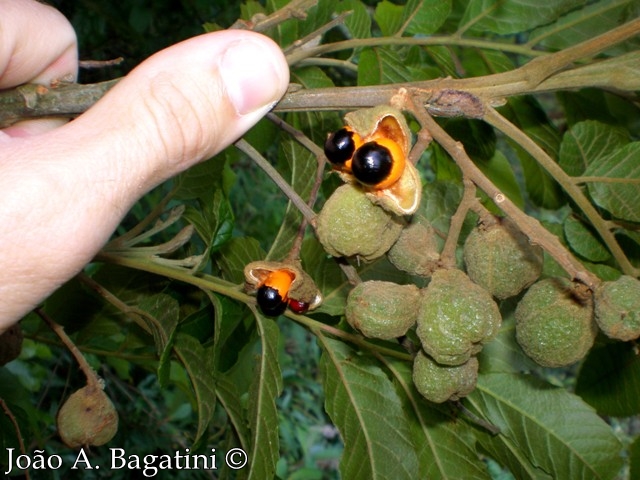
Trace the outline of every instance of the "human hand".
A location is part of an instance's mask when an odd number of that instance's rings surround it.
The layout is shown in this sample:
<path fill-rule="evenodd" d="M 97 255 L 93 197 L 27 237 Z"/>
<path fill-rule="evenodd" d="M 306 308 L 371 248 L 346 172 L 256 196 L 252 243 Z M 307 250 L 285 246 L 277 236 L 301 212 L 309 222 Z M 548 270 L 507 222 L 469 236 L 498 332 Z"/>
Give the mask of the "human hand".
<path fill-rule="evenodd" d="M 88 111 L 70 123 L 50 119 L 22 122 L 0 132 L 0 334 L 86 265 L 104 244 L 135 201 L 153 187 L 200 161 L 212 156 L 233 142 L 261 118 L 285 92 L 289 76 L 287 65 L 279 47 L 268 38 L 252 32 L 232 30 L 198 36 L 157 53 L 133 70 Z M 72 27 L 58 11 L 32 0 L 0 0 L 0 90 L 29 82 L 48 84 L 53 80 L 75 78 L 77 66 L 76 39 Z"/>

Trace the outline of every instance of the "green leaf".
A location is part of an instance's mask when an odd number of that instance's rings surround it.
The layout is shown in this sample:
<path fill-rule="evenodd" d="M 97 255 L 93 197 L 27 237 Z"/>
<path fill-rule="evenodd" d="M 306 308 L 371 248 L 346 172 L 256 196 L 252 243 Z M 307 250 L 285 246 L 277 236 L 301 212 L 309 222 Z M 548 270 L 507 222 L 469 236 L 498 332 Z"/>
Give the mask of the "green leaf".
<path fill-rule="evenodd" d="M 630 471 L 629 478 L 632 479 L 640 478 L 640 437 L 636 437 L 636 438 L 630 446 L 629 449 L 629 453 Z"/>
<path fill-rule="evenodd" d="M 232 282 L 240 284 L 244 282 L 244 267 L 252 261 L 261 260 L 265 258 L 265 252 L 261 249 L 258 241 L 252 238 L 244 238 L 238 237 L 233 238 L 222 247 L 216 257 L 216 262 L 221 270 L 223 278 Z"/>
<path fill-rule="evenodd" d="M 418 213 L 425 218 L 438 230 L 444 233 L 449 230 L 451 216 L 455 213 L 462 198 L 463 192 L 463 188 L 459 183 L 447 181 L 436 181 L 426 184 L 423 188 L 423 195 L 421 203 L 419 207 Z"/>
<path fill-rule="evenodd" d="M 576 6 L 582 3 L 581 8 L 572 11 L 560 18 L 555 22 L 535 30 L 531 33 L 528 44 L 533 46 L 537 45 L 546 49 L 555 50 L 563 49 L 592 38 L 616 27 L 625 21 L 623 14 L 627 6 L 631 4 L 634 0 L 601 0 L 594 3 L 576 2 Z M 539 25 L 550 23 L 545 21 Z"/>
<path fill-rule="evenodd" d="M 628 416 L 640 414 L 640 359 L 630 343 L 616 342 L 592 349 L 582 365 L 577 379 L 576 393 L 603 415 L 620 416 Z"/>
<path fill-rule="evenodd" d="M 555 388 L 532 377 L 506 374 L 479 375 L 477 389 L 465 400 L 479 416 L 500 429 L 499 435 L 479 434 L 479 442 L 489 455 L 500 463 L 509 468 L 515 477 L 521 479 L 529 478 L 614 479 L 622 465 L 620 441 L 616 438 L 611 429 L 595 412 L 578 397 L 560 388 Z"/>
<path fill-rule="evenodd" d="M 511 164 L 500 150 L 496 150 L 492 158 L 485 162 L 475 162 L 478 167 L 500 190 L 503 193 L 514 203 L 522 209 L 524 205 L 524 199 Z M 499 208 L 495 208 L 499 212 Z"/>
<path fill-rule="evenodd" d="M 316 285 L 323 295 L 323 301 L 319 308 L 314 311 L 325 313 L 334 316 L 339 316 L 343 314 L 346 303 L 346 299 L 349 292 L 352 287 L 346 279 L 340 268 L 334 259 L 328 256 L 323 247 L 315 237 L 304 240 L 302 251 L 302 260 L 305 271 L 313 278 Z"/>
<path fill-rule="evenodd" d="M 318 0 L 315 6 L 306 10 L 306 19 L 300 23 L 300 30 L 299 37 L 303 37 L 310 34 L 330 22 L 335 11 L 336 11 L 338 0 Z"/>
<path fill-rule="evenodd" d="M 418 478 L 419 465 L 415 447 L 411 439 L 411 426 L 402 408 L 402 403 L 394 386 L 376 360 L 369 356 L 360 354 L 342 342 L 319 335 L 319 340 L 323 349 L 320 365 L 322 372 L 326 410 L 341 433 L 345 448 L 340 467 L 342 478 L 365 479 L 393 479 L 397 480 Z"/>
<path fill-rule="evenodd" d="M 279 456 L 278 413 L 275 401 L 282 391 L 282 376 L 278 360 L 278 344 L 280 335 L 277 325 L 273 320 L 256 313 L 256 321 L 261 343 L 261 353 L 258 357 L 253 381 L 249 394 L 249 417 L 252 436 L 252 443 L 249 455 L 250 463 L 250 479 L 270 479 L 274 477 Z"/>
<path fill-rule="evenodd" d="M 448 414 L 446 409 L 426 401 L 413 387 L 412 364 L 396 360 L 386 360 L 385 364 L 394 377 L 403 406 L 403 410 L 411 427 L 411 438 L 416 449 L 420 467 L 418 478 L 431 480 L 444 479 L 486 479 L 490 478 L 483 462 L 481 462 L 475 449 L 475 439 L 471 428 L 463 422 L 458 422 Z"/>
<path fill-rule="evenodd" d="M 580 176 L 590 164 L 598 163 L 604 158 L 629 142 L 629 135 L 626 129 L 609 125 L 598 121 L 590 120 L 575 124 L 564 134 L 559 153 L 559 163 L 566 173 L 572 176 Z"/>
<path fill-rule="evenodd" d="M 361 52 L 358 67 L 358 85 L 361 86 L 409 82 L 413 80 L 413 75 L 404 61 L 404 49 L 395 47 L 378 47 L 374 48 L 366 48 Z"/>
<path fill-rule="evenodd" d="M 638 199 L 640 195 L 640 142 L 633 142 L 617 150 L 597 163 L 590 164 L 583 175 L 594 177 L 603 177 L 601 181 L 588 182 L 588 192 L 595 203 L 608 211 L 617 218 L 636 222 L 640 222 L 640 208 L 638 208 Z"/>
<path fill-rule="evenodd" d="M 456 163 L 440 144 L 435 143 L 431 148 L 432 154 L 430 160 L 430 166 L 434 173 L 436 181 L 441 182 L 461 183 L 462 179 L 462 172 Z"/>
<path fill-rule="evenodd" d="M 234 218 L 230 203 L 220 188 L 213 191 L 213 197 L 210 201 L 200 203 L 200 208 L 195 208 L 191 206 L 186 206 L 183 217 L 193 224 L 196 230 L 205 243 L 207 250 L 215 251 L 231 238 L 234 224 Z"/>
<path fill-rule="evenodd" d="M 242 322 L 246 315 L 247 311 L 243 304 L 234 301 L 227 297 L 217 294 L 211 294 L 210 298 L 215 312 L 215 328 L 213 340 L 215 351 L 215 361 L 216 369 L 224 371 L 226 366 L 221 364 L 222 360 L 229 361 L 231 356 L 225 349 L 227 343 L 236 329 Z M 235 348 L 234 344 L 231 348 Z"/>
<path fill-rule="evenodd" d="M 232 423 L 237 437 L 245 452 L 250 452 L 253 439 L 248 410 L 249 404 L 253 400 L 249 395 L 250 388 L 256 380 L 256 359 L 260 352 L 260 340 L 254 328 L 244 336 L 245 343 L 241 346 L 236 347 L 237 355 L 235 363 L 223 373 L 217 373 L 217 395 Z M 255 317 L 252 312 L 247 318 L 252 327 L 256 327 Z M 222 370 L 218 364 L 218 371 Z"/>
<path fill-rule="evenodd" d="M 594 234 L 591 229 L 576 217 L 571 215 L 567 217 L 564 223 L 564 231 L 565 237 L 572 250 L 584 258 L 594 262 L 600 262 L 605 261 L 611 257 L 610 253 L 606 248 Z"/>
<path fill-rule="evenodd" d="M 409 34 L 416 35 L 426 35 L 435 33 L 445 22 L 451 12 L 451 0 L 409 0 L 405 8 L 404 15 L 404 31 Z"/>
<path fill-rule="evenodd" d="M 529 97 L 518 97 L 510 99 L 505 109 L 506 116 L 519 127 L 548 154 L 553 158 L 557 158 L 560 145 L 560 134 L 547 117 L 544 111 L 536 101 Z M 521 147 L 510 141 L 511 146 L 518 156 L 522 165 L 528 194 L 533 202 L 539 206 L 549 209 L 556 209 L 561 207 L 565 202 L 562 192 L 553 178 Z"/>
<path fill-rule="evenodd" d="M 248 417 L 246 406 L 243 401 L 243 395 L 247 392 L 242 392 L 238 387 L 238 378 L 234 375 L 219 375 L 216 380 L 216 391 L 217 397 L 224 409 L 234 429 L 242 449 L 246 452 L 249 451 L 251 439 Z"/>
<path fill-rule="evenodd" d="M 514 60 L 502 52 L 494 50 L 480 50 L 481 54 L 464 51 L 461 57 L 464 71 L 468 72 L 469 76 L 478 76 L 487 75 L 509 71 L 515 69 Z"/>
<path fill-rule="evenodd" d="M 345 19 L 345 25 L 353 38 L 369 38 L 371 35 L 371 17 L 364 4 L 359 0 L 343 0 L 338 6 L 336 10 L 339 13 L 347 11 L 353 12 Z"/>
<path fill-rule="evenodd" d="M 161 355 L 170 345 L 169 340 L 178 324 L 180 313 L 180 306 L 177 300 L 169 295 L 161 293 L 149 296 L 141 300 L 137 307 L 148 314 L 142 317 L 142 318 L 151 331 L 153 335 L 158 354 Z"/>
<path fill-rule="evenodd" d="M 174 195 L 177 200 L 209 199 L 216 188 L 222 188 L 224 181 L 225 169 L 228 168 L 223 158 L 219 156 L 195 165 L 179 175 L 174 179 L 175 187 L 175 191 Z"/>
<path fill-rule="evenodd" d="M 469 31 L 477 34 L 489 32 L 501 35 L 514 34 L 529 30 L 540 25 L 545 25 L 555 20 L 564 13 L 579 5 L 584 4 L 582 0 L 562 0 L 550 2 L 530 2 L 526 0 L 471 0 L 468 4 L 465 14 L 460 23 L 459 31 Z"/>
<path fill-rule="evenodd" d="M 462 142 L 465 146 L 465 151 L 476 163 L 489 160 L 493 157 L 496 151 L 496 144 L 497 140 L 495 132 L 491 126 L 486 123 L 479 120 L 460 118 L 448 119 L 443 122 L 443 128 L 456 140 Z"/>
<path fill-rule="evenodd" d="M 374 14 L 374 19 L 381 31 L 383 36 L 391 36 L 400 30 L 403 24 L 403 17 L 405 6 L 396 5 L 386 0 L 377 3 Z"/>
<path fill-rule="evenodd" d="M 175 340 L 175 352 L 186 370 L 192 383 L 196 399 L 198 415 L 198 428 L 193 443 L 197 445 L 200 440 L 206 440 L 205 434 L 214 412 L 216 403 L 216 389 L 213 365 L 213 353 L 210 348 L 205 348 L 195 339 L 188 335 L 178 333 Z"/>
<path fill-rule="evenodd" d="M 292 139 L 287 139 L 282 143 L 282 147 L 288 168 L 291 173 L 288 182 L 303 200 L 308 200 L 316 179 L 318 164 L 315 156 L 308 150 Z M 287 256 L 297 236 L 303 216 L 294 204 L 289 201 L 280 229 L 266 257 L 271 260 L 280 260 Z"/>
<path fill-rule="evenodd" d="M 431 46 L 419 50 L 424 58 L 419 58 L 415 61 L 410 62 L 410 67 L 416 80 L 423 79 L 431 79 L 449 76 L 453 78 L 459 77 L 458 66 L 455 59 L 451 54 L 451 50 L 445 46 Z M 429 68 L 430 63 L 435 66 Z"/>
<path fill-rule="evenodd" d="M 258 1 L 254 0 L 244 0 L 240 5 L 241 18 L 245 20 L 251 20 L 252 17 L 257 14 L 266 14 L 265 9 Z"/>
<path fill-rule="evenodd" d="M 515 332 L 515 319 L 513 315 L 515 306 L 506 301 L 501 303 L 501 311 L 503 320 L 498 334 L 492 341 L 485 345 L 478 356 L 479 364 L 480 373 L 516 373 L 532 370 L 537 366 L 530 358 L 526 356 L 516 341 Z"/>

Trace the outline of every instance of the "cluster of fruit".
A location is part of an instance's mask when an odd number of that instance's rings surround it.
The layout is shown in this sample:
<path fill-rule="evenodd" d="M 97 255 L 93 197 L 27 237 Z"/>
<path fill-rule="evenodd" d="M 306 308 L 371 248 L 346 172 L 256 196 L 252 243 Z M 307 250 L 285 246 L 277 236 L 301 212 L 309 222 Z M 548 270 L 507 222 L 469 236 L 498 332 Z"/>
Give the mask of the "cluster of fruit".
<path fill-rule="evenodd" d="M 614 339 L 629 340 L 640 337 L 640 280 L 625 276 L 614 282 L 604 282 L 593 292 L 580 283 L 564 278 L 540 278 L 543 264 L 543 250 L 529 241 L 512 222 L 504 218 L 486 219 L 470 233 L 463 246 L 464 270 L 440 266 L 435 231 L 423 217 L 416 215 L 407 223 L 406 216 L 415 212 L 417 205 L 408 210 L 399 207 L 415 202 L 416 196 L 411 190 L 396 189 L 393 202 L 380 201 L 383 192 L 394 189 L 404 173 L 393 165 L 413 166 L 407 159 L 409 131 L 399 111 L 378 107 L 346 115 L 348 125 L 328 137 L 325 147 L 327 157 L 347 184 L 339 187 L 327 201 L 318 217 L 317 235 L 325 250 L 333 256 L 352 258 L 367 262 L 385 255 L 399 269 L 431 280 L 426 288 L 383 281 L 365 281 L 353 288 L 347 300 L 346 318 L 350 325 L 367 337 L 388 340 L 415 333 L 421 347 L 414 360 L 414 383 L 423 396 L 434 402 L 459 399 L 475 389 L 478 370 L 477 355 L 485 344 L 495 337 L 501 324 L 501 314 L 497 302 L 523 293 L 516 310 L 516 339 L 525 353 L 540 365 L 548 367 L 568 366 L 583 358 L 593 345 L 598 329 Z"/>
<path fill-rule="evenodd" d="M 515 311 L 517 341 L 525 353 L 542 367 L 558 367 L 570 365 L 583 358 L 593 345 L 599 329 L 612 338 L 627 341 L 640 337 L 640 281 L 626 275 L 613 282 L 603 282 L 593 292 L 583 284 L 564 278 L 541 278 L 543 263 L 543 250 L 534 244 L 507 218 L 487 217 L 467 236 L 463 248 L 464 270 L 441 265 L 437 233 L 423 216 L 415 214 L 421 199 L 421 181 L 413 164 L 408 160 L 411 132 L 401 112 L 388 105 L 349 113 L 345 118 L 347 125 L 327 137 L 324 151 L 334 170 L 345 182 L 327 200 L 317 218 L 316 233 L 326 252 L 335 257 L 354 258 L 368 263 L 385 255 L 395 267 L 414 276 L 430 279 L 428 285 L 422 289 L 413 284 L 401 285 L 386 281 L 365 281 L 355 286 L 348 296 L 345 314 L 347 322 L 366 337 L 387 340 L 409 336 L 421 345 L 414 359 L 413 377 L 416 388 L 426 399 L 437 403 L 462 398 L 475 388 L 478 372 L 478 352 L 498 334 L 502 320 L 498 302 L 522 294 Z M 254 262 L 245 269 L 246 289 L 257 294 L 258 307 L 267 315 L 279 315 L 288 307 L 296 313 L 304 313 L 320 304 L 321 296 L 313 281 L 299 266 L 280 262 Z"/>

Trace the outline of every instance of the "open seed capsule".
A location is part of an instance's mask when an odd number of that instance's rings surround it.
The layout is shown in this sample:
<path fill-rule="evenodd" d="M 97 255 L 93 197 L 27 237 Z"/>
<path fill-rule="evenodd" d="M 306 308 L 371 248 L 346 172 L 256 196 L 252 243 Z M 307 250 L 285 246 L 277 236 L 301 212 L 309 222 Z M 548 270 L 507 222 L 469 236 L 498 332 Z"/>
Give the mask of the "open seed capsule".
<path fill-rule="evenodd" d="M 364 189 L 370 201 L 397 215 L 410 215 L 416 211 L 420 202 L 422 187 L 420 177 L 414 165 L 407 161 L 411 144 L 411 133 L 405 118 L 399 110 L 386 104 L 376 107 L 349 112 L 345 117 L 347 126 L 331 135 L 325 145 L 325 152 L 343 180 L 348 183 L 358 184 Z"/>
<path fill-rule="evenodd" d="M 299 263 L 295 262 L 256 261 L 249 264 L 244 268 L 245 282 L 245 290 L 249 293 L 255 293 L 257 303 L 263 313 L 269 316 L 278 316 L 286 310 L 287 306 L 295 313 L 302 314 L 319 306 L 322 300 L 322 296 L 312 279 L 301 267 Z"/>

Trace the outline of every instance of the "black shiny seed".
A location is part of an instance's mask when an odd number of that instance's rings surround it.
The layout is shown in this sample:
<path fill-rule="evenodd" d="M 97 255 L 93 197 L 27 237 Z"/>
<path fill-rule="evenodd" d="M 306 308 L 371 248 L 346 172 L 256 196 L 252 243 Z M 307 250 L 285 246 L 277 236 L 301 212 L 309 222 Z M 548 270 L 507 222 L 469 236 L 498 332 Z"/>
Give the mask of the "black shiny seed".
<path fill-rule="evenodd" d="M 353 156 L 355 149 L 355 143 L 353 139 L 354 132 L 343 128 L 331 134 L 327 139 L 324 146 L 324 152 L 328 160 L 333 164 L 342 165 Z"/>
<path fill-rule="evenodd" d="M 391 172 L 393 164 L 393 159 L 391 153 L 386 147 L 382 146 L 375 142 L 368 142 L 357 149 L 353 157 L 351 166 L 352 172 L 358 181 L 364 184 L 373 186 L 381 182 L 388 177 Z"/>
<path fill-rule="evenodd" d="M 277 316 L 282 314 L 286 310 L 287 304 L 282 298 L 279 292 L 274 288 L 264 285 L 257 290 L 257 303 L 263 313 L 269 316 Z"/>

